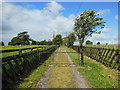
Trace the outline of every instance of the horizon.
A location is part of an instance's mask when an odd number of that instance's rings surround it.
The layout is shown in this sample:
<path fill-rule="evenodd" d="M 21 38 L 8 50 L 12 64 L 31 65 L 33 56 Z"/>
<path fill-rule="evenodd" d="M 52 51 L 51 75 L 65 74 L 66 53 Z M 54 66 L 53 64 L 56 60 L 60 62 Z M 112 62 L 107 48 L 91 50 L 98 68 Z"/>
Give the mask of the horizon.
<path fill-rule="evenodd" d="M 118 44 L 118 2 L 60 2 L 52 1 L 50 2 L 14 2 L 8 3 L 10 2 L 4 2 L 2 6 L 3 13 L 2 32 L 2 38 L 5 45 L 15 36 L 20 32 L 24 31 L 28 31 L 30 38 L 31 38 L 36 41 L 40 41 L 45 40 L 52 39 L 53 34 L 62 34 L 63 38 L 64 37 L 66 36 L 66 32 L 68 34 L 73 31 L 75 17 L 86 10 L 90 9 L 91 10 L 95 10 L 97 14 L 98 13 L 101 15 L 98 17 L 102 17 L 104 22 L 105 21 L 106 21 L 105 28 L 101 30 L 103 32 L 100 34 L 93 34 L 93 37 L 89 37 L 89 38 L 85 40 L 89 40 L 93 42 L 93 44 L 96 44 L 96 42 L 101 42 L 101 44 L 107 44 L 105 43 L 112 44 Z M 112 39 L 111 37 L 112 35 Z"/>

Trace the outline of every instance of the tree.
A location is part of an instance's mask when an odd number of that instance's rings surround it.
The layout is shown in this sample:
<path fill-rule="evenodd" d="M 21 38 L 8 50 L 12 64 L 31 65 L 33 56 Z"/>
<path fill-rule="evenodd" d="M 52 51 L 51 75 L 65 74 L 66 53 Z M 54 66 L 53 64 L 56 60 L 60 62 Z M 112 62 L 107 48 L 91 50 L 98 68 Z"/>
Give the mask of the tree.
<path fill-rule="evenodd" d="M 52 45 L 53 43 L 53 41 L 47 41 L 46 44 L 48 45 Z"/>
<path fill-rule="evenodd" d="M 94 43 L 89 40 L 87 40 L 86 43 L 86 45 L 92 45 Z"/>
<path fill-rule="evenodd" d="M 100 42 L 97 42 L 97 45 L 100 45 Z"/>
<path fill-rule="evenodd" d="M 32 43 L 32 45 L 36 45 L 36 41 L 32 41 L 31 45 Z"/>
<path fill-rule="evenodd" d="M 0 44 L 0 46 L 4 46 L 5 45 L 3 41 L 1 41 Z"/>
<path fill-rule="evenodd" d="M 75 34 L 74 33 L 70 33 L 67 37 L 64 38 L 64 44 L 68 46 L 68 47 L 72 47 L 74 43 L 74 42 L 76 39 Z"/>
<path fill-rule="evenodd" d="M 53 41 L 49 41 L 43 40 L 45 41 L 39 41 L 35 43 L 38 45 L 52 45 L 53 43 Z"/>
<path fill-rule="evenodd" d="M 62 36 L 63 35 L 60 34 L 56 35 L 55 39 L 54 37 L 53 39 L 53 44 L 56 45 L 61 45 L 63 40 L 62 41 Z"/>
<path fill-rule="evenodd" d="M 29 35 L 27 33 L 29 32 L 22 32 L 18 34 L 17 38 L 21 41 L 20 45 L 29 45 L 30 44 L 29 40 L 30 41 Z"/>
<path fill-rule="evenodd" d="M 80 44 L 81 52 L 81 61 L 83 65 L 84 63 L 83 48 L 83 44 L 85 39 L 90 36 L 92 36 L 93 33 L 100 33 L 100 30 L 99 32 L 97 31 L 100 27 L 100 29 L 104 28 L 104 23 L 107 23 L 105 21 L 101 21 L 104 19 L 97 16 L 100 16 L 94 12 L 96 11 L 92 10 L 87 10 L 85 11 L 81 14 L 75 19 L 74 30 L 75 33 L 78 38 L 79 44 Z"/>
<path fill-rule="evenodd" d="M 30 39 L 28 34 L 27 33 L 29 32 L 22 32 L 20 33 L 15 37 L 12 38 L 11 42 L 8 43 L 8 45 L 29 45 L 31 40 L 32 41 L 34 40 Z"/>

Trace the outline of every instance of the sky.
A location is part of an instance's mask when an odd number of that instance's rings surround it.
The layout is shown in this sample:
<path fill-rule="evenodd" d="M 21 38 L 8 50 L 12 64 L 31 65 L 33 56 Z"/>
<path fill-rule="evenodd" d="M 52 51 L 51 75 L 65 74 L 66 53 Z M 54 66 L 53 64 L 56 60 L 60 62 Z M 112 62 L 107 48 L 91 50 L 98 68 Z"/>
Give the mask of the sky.
<path fill-rule="evenodd" d="M 92 37 L 88 37 L 86 40 L 91 40 L 95 45 L 97 42 L 101 42 L 101 44 L 107 44 L 105 43 L 112 44 L 117 44 L 118 42 L 118 3 L 116 2 L 60 2 L 53 1 L 49 2 L 6 2 L 2 3 L 2 18 L 0 18 L 0 20 L 2 23 L 2 32 L 2 40 L 5 42 L 6 46 L 8 42 L 19 33 L 25 31 L 27 31 L 30 36 L 33 40 L 39 41 L 44 40 L 48 40 L 53 38 L 53 33 L 56 34 L 62 34 L 63 38 L 64 37 L 70 33 L 73 32 L 75 18 L 80 14 L 89 9 L 91 10 L 95 10 L 96 13 L 101 15 L 98 17 L 102 17 L 105 22 L 106 20 L 105 28 L 101 30 L 103 32 L 100 34 L 93 34 Z M 78 44 L 76 41 L 75 44 Z"/>

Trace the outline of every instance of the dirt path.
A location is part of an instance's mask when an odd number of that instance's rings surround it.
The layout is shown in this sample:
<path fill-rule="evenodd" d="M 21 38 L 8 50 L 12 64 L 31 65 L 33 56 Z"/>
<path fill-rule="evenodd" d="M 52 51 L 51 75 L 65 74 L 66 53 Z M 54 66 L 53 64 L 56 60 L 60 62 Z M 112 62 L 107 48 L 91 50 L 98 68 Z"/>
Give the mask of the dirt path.
<path fill-rule="evenodd" d="M 44 77 L 41 79 L 39 81 L 36 86 L 36 88 L 48 88 L 48 81 L 50 77 L 53 66 L 54 65 L 49 65 L 49 67 L 47 71 L 45 73 Z M 58 57 L 58 52 L 54 57 L 53 61 L 51 62 L 54 63 L 56 59 L 57 55 Z M 56 51 L 59 52 L 60 48 Z"/>
<path fill-rule="evenodd" d="M 73 65 L 70 65 L 71 68 L 73 73 L 75 82 L 77 86 L 77 88 L 90 88 L 87 81 L 85 80 L 84 76 L 79 73 L 76 68 L 75 65 L 71 64 Z M 68 54 L 67 52 L 66 54 L 68 58 L 68 62 L 70 63 L 73 63 Z M 65 51 L 66 51 L 66 50 L 65 49 Z"/>
<path fill-rule="evenodd" d="M 73 63 L 70 58 L 68 54 L 66 53 L 57 53 L 54 58 L 54 65 L 51 65 L 47 71 L 46 72 L 44 76 L 38 83 L 36 87 L 37 88 L 89 88 L 89 87 L 86 80 L 84 78 L 76 69 L 75 65 L 71 64 Z M 62 47 L 60 47 L 58 51 L 61 52 L 66 52 L 66 50 Z"/>

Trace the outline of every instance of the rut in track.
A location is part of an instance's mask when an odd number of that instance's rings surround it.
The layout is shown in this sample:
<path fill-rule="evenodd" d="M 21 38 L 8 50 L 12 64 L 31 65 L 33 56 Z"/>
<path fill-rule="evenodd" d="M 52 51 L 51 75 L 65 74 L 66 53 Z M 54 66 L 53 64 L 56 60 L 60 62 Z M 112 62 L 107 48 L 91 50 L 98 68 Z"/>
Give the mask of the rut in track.
<path fill-rule="evenodd" d="M 68 54 L 66 53 L 56 53 L 55 58 L 54 56 L 54 61 L 51 63 L 55 63 L 52 65 L 51 64 L 49 68 L 46 72 L 44 76 L 38 83 L 36 87 L 37 88 L 89 88 L 88 84 L 86 80 L 84 78 L 77 70 L 75 66 L 71 60 Z M 57 50 L 60 52 L 65 52 L 67 51 L 63 48 L 65 47 L 61 47 Z"/>

